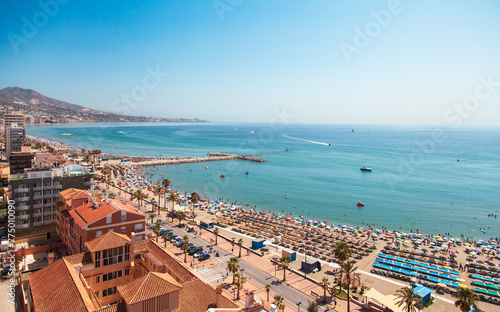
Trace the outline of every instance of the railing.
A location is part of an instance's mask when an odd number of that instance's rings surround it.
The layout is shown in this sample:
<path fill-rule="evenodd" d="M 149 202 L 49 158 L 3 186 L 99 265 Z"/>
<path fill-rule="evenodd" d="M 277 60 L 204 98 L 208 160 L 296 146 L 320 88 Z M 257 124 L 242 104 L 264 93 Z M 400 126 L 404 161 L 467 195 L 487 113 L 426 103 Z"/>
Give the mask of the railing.
<path fill-rule="evenodd" d="M 43 207 L 51 207 L 55 206 L 55 203 L 45 203 L 44 202 Z"/>
<path fill-rule="evenodd" d="M 21 202 L 28 201 L 29 199 L 29 197 L 19 197 L 15 199 L 17 200 L 15 201 Z"/>
<path fill-rule="evenodd" d="M 16 191 L 15 192 L 21 193 L 25 193 L 29 191 L 29 189 L 27 188 L 18 188 L 14 190 Z"/>
<path fill-rule="evenodd" d="M 28 205 L 20 205 L 17 210 L 22 211 L 31 209 L 30 208 L 30 206 Z"/>
<path fill-rule="evenodd" d="M 34 215 L 32 216 L 37 217 L 43 216 L 43 213 L 41 212 L 37 213 L 32 214 Z"/>
<path fill-rule="evenodd" d="M 43 224 L 50 224 L 54 222 L 53 218 L 52 220 L 45 220 L 44 219 Z"/>
<path fill-rule="evenodd" d="M 43 197 L 45 199 L 51 198 L 55 195 L 53 194 L 44 194 Z"/>
<path fill-rule="evenodd" d="M 53 214 L 53 212 L 51 211 L 47 211 L 49 212 L 43 212 L 43 216 L 48 216 Z"/>
<path fill-rule="evenodd" d="M 30 218 L 29 217 L 29 215 L 19 215 L 18 214 L 17 219 L 21 220 Z"/>
<path fill-rule="evenodd" d="M 29 224 L 27 223 L 25 224 L 20 224 L 16 225 L 16 228 L 28 228 L 29 226 Z"/>
<path fill-rule="evenodd" d="M 34 200 L 43 199 L 43 195 L 33 195 L 33 198 Z"/>
<path fill-rule="evenodd" d="M 55 189 L 62 189 L 62 185 L 60 184 L 54 184 L 53 187 Z"/>
<path fill-rule="evenodd" d="M 44 223 L 40 222 L 35 222 L 34 221 L 33 226 L 40 226 Z"/>
<path fill-rule="evenodd" d="M 43 204 L 34 204 L 33 207 L 34 209 L 43 208 Z"/>

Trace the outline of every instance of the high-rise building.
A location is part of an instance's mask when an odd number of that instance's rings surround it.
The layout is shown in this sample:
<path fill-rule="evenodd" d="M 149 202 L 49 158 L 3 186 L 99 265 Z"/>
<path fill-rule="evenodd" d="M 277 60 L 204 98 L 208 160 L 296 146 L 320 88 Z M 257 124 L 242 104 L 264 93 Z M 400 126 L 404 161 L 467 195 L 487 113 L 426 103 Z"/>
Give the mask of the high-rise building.
<path fill-rule="evenodd" d="M 23 146 L 25 138 L 25 116 L 21 114 L 17 113 L 6 113 L 4 116 L 4 123 L 5 145 L 7 159 L 9 158 L 12 152 L 21 152 L 21 147 Z"/>

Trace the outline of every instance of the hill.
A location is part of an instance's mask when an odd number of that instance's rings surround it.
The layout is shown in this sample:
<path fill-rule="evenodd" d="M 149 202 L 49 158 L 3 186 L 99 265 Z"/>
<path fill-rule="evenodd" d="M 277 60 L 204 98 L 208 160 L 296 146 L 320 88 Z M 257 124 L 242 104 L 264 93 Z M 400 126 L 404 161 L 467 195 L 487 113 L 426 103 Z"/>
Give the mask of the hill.
<path fill-rule="evenodd" d="M 17 110 L 22 112 L 33 119 L 34 123 L 64 123 L 87 122 L 206 122 L 205 120 L 181 118 L 166 118 L 124 115 L 116 114 L 92 109 L 79 105 L 57 100 L 41 94 L 33 90 L 16 87 L 8 87 L 0 91 L 0 105 L 4 111 L 11 110 Z"/>

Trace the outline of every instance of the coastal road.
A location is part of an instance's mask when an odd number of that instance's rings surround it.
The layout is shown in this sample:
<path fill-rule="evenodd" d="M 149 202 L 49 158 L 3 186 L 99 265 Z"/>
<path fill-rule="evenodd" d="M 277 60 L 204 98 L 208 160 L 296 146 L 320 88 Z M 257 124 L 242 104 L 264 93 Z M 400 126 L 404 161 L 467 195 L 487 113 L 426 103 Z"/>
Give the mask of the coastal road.
<path fill-rule="evenodd" d="M 309 300 L 310 301 L 315 300 L 315 299 L 285 283 L 273 276 L 240 259 L 239 263 L 240 267 L 246 277 L 263 288 L 267 284 L 271 285 L 273 293 L 282 295 L 285 299 L 285 304 L 293 309 L 293 308 L 297 307 L 297 303 L 301 302 L 300 310 L 305 311 Z M 179 237 L 186 235 L 189 237 L 189 242 L 193 243 L 196 246 L 202 246 L 204 250 L 208 251 L 212 247 L 214 251 L 219 252 L 219 258 L 223 259 L 223 262 L 212 268 L 224 276 L 226 275 L 226 260 L 233 256 L 233 255 L 207 241 L 171 224 L 169 221 L 162 223 L 162 227 L 170 229 Z M 336 311 L 323 305 L 318 301 L 320 311 Z M 214 259 L 214 253 L 212 253 L 210 258 Z"/>

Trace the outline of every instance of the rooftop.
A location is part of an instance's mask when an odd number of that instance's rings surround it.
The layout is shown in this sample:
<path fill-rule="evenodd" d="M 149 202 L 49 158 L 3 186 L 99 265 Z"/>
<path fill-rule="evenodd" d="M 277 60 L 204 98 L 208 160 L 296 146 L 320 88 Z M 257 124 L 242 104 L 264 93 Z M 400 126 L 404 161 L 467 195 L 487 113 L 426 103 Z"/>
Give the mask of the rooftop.
<path fill-rule="evenodd" d="M 126 284 L 118 287 L 117 288 L 124 300 L 131 305 L 147 300 L 170 293 L 180 290 L 183 287 L 168 274 L 166 273 L 149 272 L 149 273 Z"/>
<path fill-rule="evenodd" d="M 113 232 L 109 232 L 88 242 L 85 243 L 85 244 L 88 251 L 93 252 L 101 251 L 123 246 L 127 244 L 130 244 L 131 240 L 127 235 L 119 233 Z"/>

